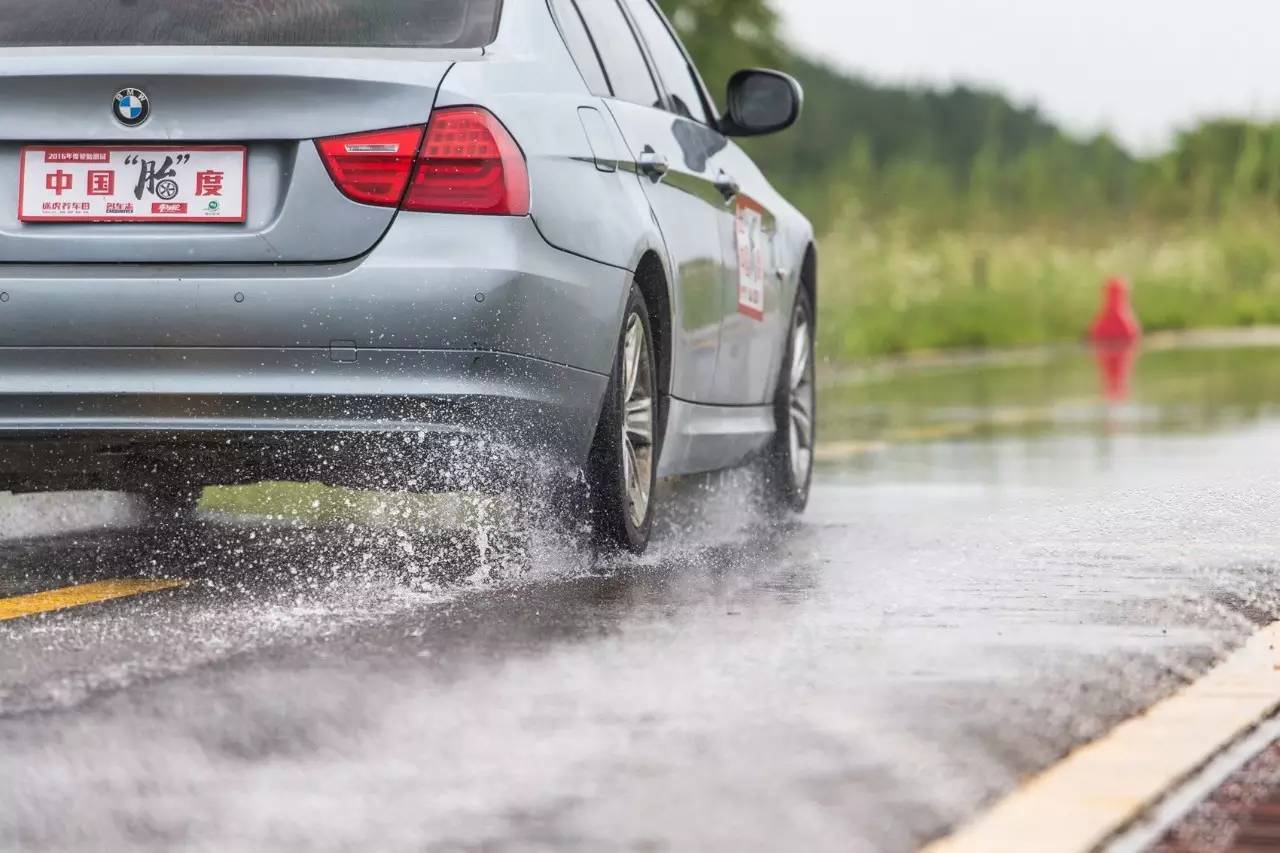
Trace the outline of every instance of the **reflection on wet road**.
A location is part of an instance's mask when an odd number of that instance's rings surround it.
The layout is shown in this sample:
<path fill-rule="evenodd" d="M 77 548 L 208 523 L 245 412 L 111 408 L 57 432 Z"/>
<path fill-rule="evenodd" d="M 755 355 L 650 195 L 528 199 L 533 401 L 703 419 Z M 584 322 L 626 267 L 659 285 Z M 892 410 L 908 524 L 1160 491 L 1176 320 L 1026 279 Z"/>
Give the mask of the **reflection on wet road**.
<path fill-rule="evenodd" d="M 1276 476 L 1280 350 L 1148 352 L 1138 364 L 1130 403 L 1103 405 L 1092 360 L 1073 353 L 1051 362 L 926 370 L 862 380 L 828 396 L 825 436 L 832 442 L 808 517 L 787 527 L 770 526 L 752 512 L 743 475 L 674 486 L 658 546 L 645 560 L 594 568 L 576 550 L 540 542 L 527 575 L 441 583 L 405 570 L 405 537 L 392 527 L 304 526 L 214 516 L 163 542 L 144 530 L 101 527 L 128 510 L 103 497 L 22 499 L 7 505 L 10 519 L 58 517 L 66 529 L 83 507 L 87 530 L 26 538 L 15 520 L 0 551 L 0 596 L 135 578 L 189 580 L 190 586 L 0 623 L 0 849 L 759 850 L 908 850 L 947 832 L 1034 772 L 1197 677 L 1280 612 Z"/>

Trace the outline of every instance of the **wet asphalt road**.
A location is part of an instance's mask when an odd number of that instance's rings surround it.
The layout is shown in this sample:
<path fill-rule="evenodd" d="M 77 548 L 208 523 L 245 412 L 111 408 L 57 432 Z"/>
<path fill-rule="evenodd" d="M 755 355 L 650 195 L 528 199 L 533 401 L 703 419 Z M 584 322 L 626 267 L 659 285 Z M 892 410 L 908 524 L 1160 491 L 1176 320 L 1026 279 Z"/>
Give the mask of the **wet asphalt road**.
<path fill-rule="evenodd" d="M 1280 479 L 1279 350 L 1148 352 L 1139 365 L 1131 402 L 1106 405 L 1085 357 L 871 378 L 827 395 L 827 451 L 809 515 L 794 524 L 772 525 L 752 512 L 744 475 L 685 482 L 671 490 L 658 544 L 646 559 L 593 569 L 584 555 L 553 542 L 538 543 L 526 575 L 442 580 L 406 574 L 405 549 L 432 547 L 388 525 L 309 527 L 213 515 L 161 544 L 131 523 L 123 499 L 89 495 L 15 499 L 0 505 L 0 597 L 107 578 L 172 576 L 192 581 L 188 588 L 0 623 L 0 850 L 910 850 L 948 830 L 1037 770 L 1191 680 L 1280 613 Z"/>

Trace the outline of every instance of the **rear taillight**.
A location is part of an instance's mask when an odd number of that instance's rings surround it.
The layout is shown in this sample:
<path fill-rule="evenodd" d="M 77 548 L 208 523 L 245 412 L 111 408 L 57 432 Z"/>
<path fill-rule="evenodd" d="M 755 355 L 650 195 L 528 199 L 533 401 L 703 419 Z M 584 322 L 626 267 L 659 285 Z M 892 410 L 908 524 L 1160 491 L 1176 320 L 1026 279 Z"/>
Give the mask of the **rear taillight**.
<path fill-rule="evenodd" d="M 318 140 L 317 148 L 335 184 L 349 198 L 365 204 L 394 207 L 403 199 L 423 136 L 423 127 L 415 126 L 341 136 Z"/>
<path fill-rule="evenodd" d="M 444 108 L 433 113 L 403 206 L 406 210 L 430 212 L 522 216 L 529 214 L 530 202 L 529 176 L 523 153 L 506 128 L 489 111 L 476 107 Z"/>
<path fill-rule="evenodd" d="M 530 212 L 530 190 L 528 172 L 522 151 L 505 127 L 492 114 L 480 107 L 460 107 L 435 110 L 425 133 L 422 127 L 408 127 L 326 138 L 315 143 L 334 182 L 347 197 L 366 204 L 426 212 L 524 216 Z"/>

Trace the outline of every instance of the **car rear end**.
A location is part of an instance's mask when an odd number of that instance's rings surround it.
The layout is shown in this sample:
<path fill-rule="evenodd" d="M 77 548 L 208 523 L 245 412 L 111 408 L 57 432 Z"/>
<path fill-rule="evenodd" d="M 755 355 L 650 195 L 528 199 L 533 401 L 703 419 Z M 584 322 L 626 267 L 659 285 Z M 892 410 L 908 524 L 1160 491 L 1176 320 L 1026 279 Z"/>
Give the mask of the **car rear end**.
<path fill-rule="evenodd" d="M 310 446 L 337 448 L 355 468 L 368 467 L 368 444 L 346 444 L 353 435 L 390 444 L 454 447 L 492 440 L 546 450 L 574 461 L 585 458 L 604 391 L 617 302 L 599 283 L 621 272 L 550 247 L 530 216 L 533 192 L 521 145 L 483 103 L 435 108 L 441 84 L 456 64 L 482 62 L 501 22 L 500 0 L 140 0 L 127 4 L 73 0 L 0 0 L 0 67 L 11 117 L 0 138 L 0 488 L 29 489 L 116 485 L 193 449 L 220 460 L 220 482 L 290 474 L 274 469 L 314 461 Z"/>

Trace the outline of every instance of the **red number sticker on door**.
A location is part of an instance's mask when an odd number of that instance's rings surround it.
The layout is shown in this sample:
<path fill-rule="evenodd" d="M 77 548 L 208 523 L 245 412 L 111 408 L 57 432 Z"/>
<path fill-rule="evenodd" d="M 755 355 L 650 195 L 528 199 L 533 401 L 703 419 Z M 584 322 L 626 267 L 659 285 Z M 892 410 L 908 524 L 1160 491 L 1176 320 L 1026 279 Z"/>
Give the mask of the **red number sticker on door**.
<path fill-rule="evenodd" d="M 765 320 L 765 292 L 768 242 L 765 232 L 765 210 L 751 199 L 739 195 L 736 220 L 739 277 L 738 284 L 738 312 L 757 321 Z"/>

